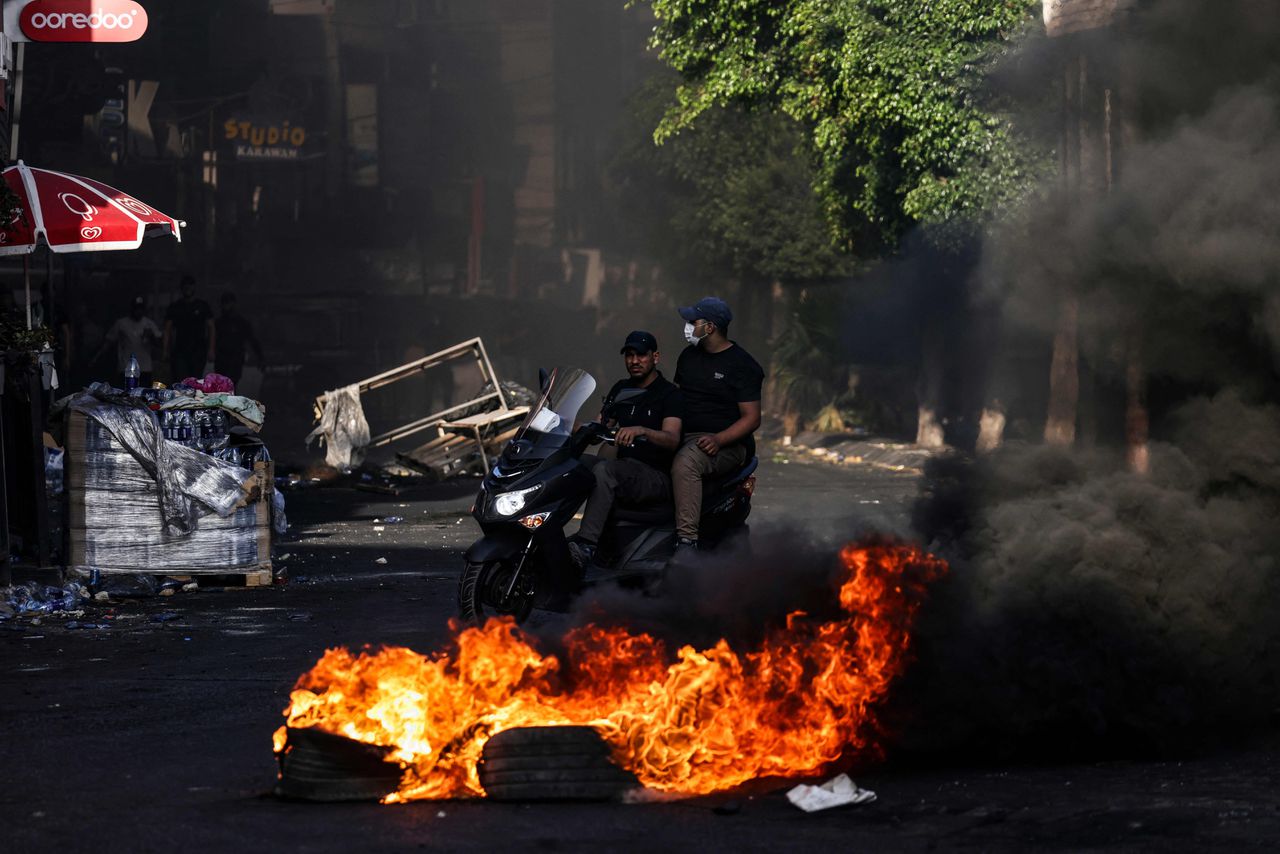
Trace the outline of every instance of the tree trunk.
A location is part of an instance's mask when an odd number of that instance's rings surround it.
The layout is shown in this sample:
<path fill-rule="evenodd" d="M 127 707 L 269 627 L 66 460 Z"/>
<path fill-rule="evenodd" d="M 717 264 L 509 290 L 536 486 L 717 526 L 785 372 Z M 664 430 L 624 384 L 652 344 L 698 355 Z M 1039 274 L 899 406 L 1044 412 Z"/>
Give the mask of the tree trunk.
<path fill-rule="evenodd" d="M 1127 354 L 1126 379 L 1127 402 L 1125 420 L 1126 446 L 1126 458 L 1129 470 L 1135 474 L 1144 475 L 1149 474 L 1149 415 L 1145 398 L 1145 374 L 1137 335 L 1131 339 Z"/>
<path fill-rule="evenodd" d="M 1054 340 L 1051 366 L 1048 413 L 1044 435 L 1046 443 L 1061 446 L 1071 446 L 1075 439 L 1079 389 L 1078 354 L 1078 320 L 1079 304 L 1078 297 L 1073 293 L 1066 296 L 1060 308 L 1058 327 Z"/>
<path fill-rule="evenodd" d="M 801 418 L 799 412 L 793 409 L 788 408 L 782 417 L 784 430 L 784 444 L 790 444 L 792 439 L 800 432 L 800 426 Z"/>
<path fill-rule="evenodd" d="M 916 444 L 921 448 L 936 449 L 945 447 L 945 432 L 941 414 L 944 367 L 943 341 L 939 323 L 932 318 L 926 322 L 919 376 L 917 382 L 918 416 Z"/>
<path fill-rule="evenodd" d="M 975 314 L 975 320 L 971 325 L 970 358 L 982 367 L 982 406 L 978 420 L 978 433 L 975 443 L 975 451 L 979 454 L 991 453 L 1002 445 L 1009 403 L 1016 394 L 1017 381 L 1014 376 L 1014 355 L 1009 352 L 1010 343 L 1004 335 L 1004 320 L 1000 309 L 992 304 L 982 304 Z"/>
<path fill-rule="evenodd" d="M 994 451 L 1001 446 L 1006 422 L 1006 415 L 1002 402 L 997 399 L 990 402 L 982 410 L 979 420 L 979 430 L 975 448 L 977 453 L 984 454 Z"/>

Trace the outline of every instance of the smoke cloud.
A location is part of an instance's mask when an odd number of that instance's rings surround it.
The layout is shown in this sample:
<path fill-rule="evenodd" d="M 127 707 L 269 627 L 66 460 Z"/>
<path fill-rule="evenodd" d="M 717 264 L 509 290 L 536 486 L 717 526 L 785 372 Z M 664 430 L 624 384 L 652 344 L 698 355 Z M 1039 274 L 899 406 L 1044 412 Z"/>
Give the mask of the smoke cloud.
<path fill-rule="evenodd" d="M 1085 40 L 1092 73 L 1117 81 L 1117 159 L 1112 188 L 1074 194 L 1050 186 L 986 244 L 981 279 L 1011 333 L 1048 340 L 1064 293 L 1079 295 L 1081 357 L 1099 389 L 1121 385 L 1135 341 L 1152 398 L 1151 474 L 1128 474 L 1118 448 L 1065 449 L 1013 444 L 979 461 L 939 460 L 928 473 L 914 522 L 923 539 L 954 568 L 937 592 L 917 638 L 920 661 L 894 703 L 900 747 L 910 750 L 954 750 L 985 755 L 1132 751 L 1183 746 L 1269 721 L 1280 702 L 1280 414 L 1277 376 L 1280 342 L 1280 24 L 1270 3 L 1184 1 L 1153 4 L 1125 30 Z M 1122 409 L 1098 392 L 1096 416 L 1122 422 Z"/>
<path fill-rule="evenodd" d="M 1114 183 L 1109 192 L 1096 181 L 1082 191 L 1051 185 L 987 243 L 980 280 L 1014 330 L 1051 335 L 1063 293 L 1080 294 L 1082 355 L 1103 377 L 1120 369 L 1118 339 L 1137 334 L 1147 371 L 1156 378 L 1183 383 L 1250 384 L 1253 391 L 1270 390 L 1280 341 L 1277 275 L 1280 265 L 1280 117 L 1280 21 L 1266 2 L 1180 0 L 1159 4 L 1125 30 L 1084 43 L 1095 88 L 1085 99 L 1100 142 L 1103 88 L 1111 88 L 1113 104 Z"/>
<path fill-rule="evenodd" d="M 648 595 L 641 589 L 607 585 L 590 591 L 578 601 L 571 619 L 577 624 L 592 623 L 625 627 L 664 639 L 671 645 L 692 644 L 700 647 L 712 645 L 722 636 L 738 647 L 748 647 L 761 639 L 767 629 L 784 624 L 787 614 L 802 609 L 816 618 L 834 618 L 841 613 L 835 593 L 848 574 L 838 559 L 839 545 L 792 525 L 777 525 L 752 531 L 749 548 L 742 542 L 699 554 L 694 564 L 670 567 L 660 586 L 660 595 Z"/>
<path fill-rule="evenodd" d="M 1117 455 L 1015 445 L 978 464 L 942 460 L 928 473 L 931 492 L 918 507 L 917 525 L 936 551 L 952 559 L 952 575 L 938 586 L 917 638 L 920 661 L 897 703 L 905 748 L 973 751 L 981 755 L 1155 749 L 1204 740 L 1212 729 L 1264 723 L 1280 701 L 1280 620 L 1279 528 L 1274 521 L 1280 511 L 1280 409 L 1246 405 L 1234 391 L 1190 403 L 1179 412 L 1174 441 L 1153 447 L 1152 475 L 1143 478 L 1125 472 Z"/>

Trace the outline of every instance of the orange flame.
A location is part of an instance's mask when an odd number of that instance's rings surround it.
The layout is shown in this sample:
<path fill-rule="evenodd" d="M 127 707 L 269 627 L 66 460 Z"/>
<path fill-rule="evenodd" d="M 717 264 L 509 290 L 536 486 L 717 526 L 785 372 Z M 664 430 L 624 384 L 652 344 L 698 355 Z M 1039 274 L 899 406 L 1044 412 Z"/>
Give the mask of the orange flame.
<path fill-rule="evenodd" d="M 364 742 L 395 747 L 391 756 L 406 768 L 400 789 L 389 801 L 484 795 L 476 768 L 486 739 L 508 728 L 537 725 L 592 725 L 612 746 L 614 760 L 651 789 L 694 795 L 728 789 L 760 776 L 814 776 L 842 758 L 869 750 L 874 707 L 905 664 L 911 624 L 927 583 L 946 573 L 946 563 L 912 546 L 890 543 L 846 546 L 839 555 L 849 574 L 839 590 L 839 602 L 848 617 L 821 623 L 798 611 L 766 636 L 759 649 L 739 654 L 724 639 L 705 651 L 683 646 L 671 660 L 663 643 L 649 635 L 589 625 L 566 636 L 566 661 L 540 653 L 508 618 L 460 631 L 450 652 L 426 656 L 398 646 L 357 654 L 342 648 L 329 650 L 298 682 L 285 713 L 288 727 L 317 727 Z M 283 750 L 285 727 L 275 733 L 276 751 Z"/>

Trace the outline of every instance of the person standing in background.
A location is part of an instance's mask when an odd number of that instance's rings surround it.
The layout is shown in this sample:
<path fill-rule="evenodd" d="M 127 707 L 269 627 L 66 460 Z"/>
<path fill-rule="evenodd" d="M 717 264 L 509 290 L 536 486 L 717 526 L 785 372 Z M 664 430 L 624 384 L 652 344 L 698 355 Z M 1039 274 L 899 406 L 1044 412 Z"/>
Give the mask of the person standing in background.
<path fill-rule="evenodd" d="M 89 364 L 95 363 L 112 343 L 116 345 L 116 359 L 117 377 L 113 378 L 113 382 L 120 382 L 127 367 L 131 356 L 137 359 L 140 371 L 139 384 L 145 388 L 151 384 L 153 377 L 152 345 L 161 337 L 161 330 L 145 313 L 145 299 L 139 295 L 132 301 L 128 315 L 117 319 L 107 333 L 101 346 Z"/>
<path fill-rule="evenodd" d="M 247 349 L 251 349 L 256 363 L 260 367 L 264 365 L 263 353 L 249 320 L 239 313 L 235 293 L 225 291 L 220 300 L 221 313 L 215 324 L 214 371 L 227 377 L 238 385 L 243 373 Z"/>
<path fill-rule="evenodd" d="M 215 360 L 216 333 L 212 311 L 208 303 L 195 297 L 195 279 L 188 275 L 181 278 L 181 297 L 170 305 L 166 315 L 164 331 L 164 361 L 170 365 L 172 372 L 171 380 L 176 383 L 190 377 L 203 378 L 205 365 Z"/>

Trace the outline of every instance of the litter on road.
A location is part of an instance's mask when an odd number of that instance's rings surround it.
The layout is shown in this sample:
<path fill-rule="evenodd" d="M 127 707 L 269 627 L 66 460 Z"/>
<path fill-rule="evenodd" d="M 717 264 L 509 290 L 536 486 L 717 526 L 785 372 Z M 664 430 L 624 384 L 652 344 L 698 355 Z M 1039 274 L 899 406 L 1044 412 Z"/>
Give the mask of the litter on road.
<path fill-rule="evenodd" d="M 845 774 L 841 774 L 818 786 L 806 785 L 798 785 L 787 792 L 787 798 L 794 805 L 807 812 L 814 812 L 845 805 L 868 803 L 874 801 L 877 797 L 875 792 L 860 788 Z"/>

